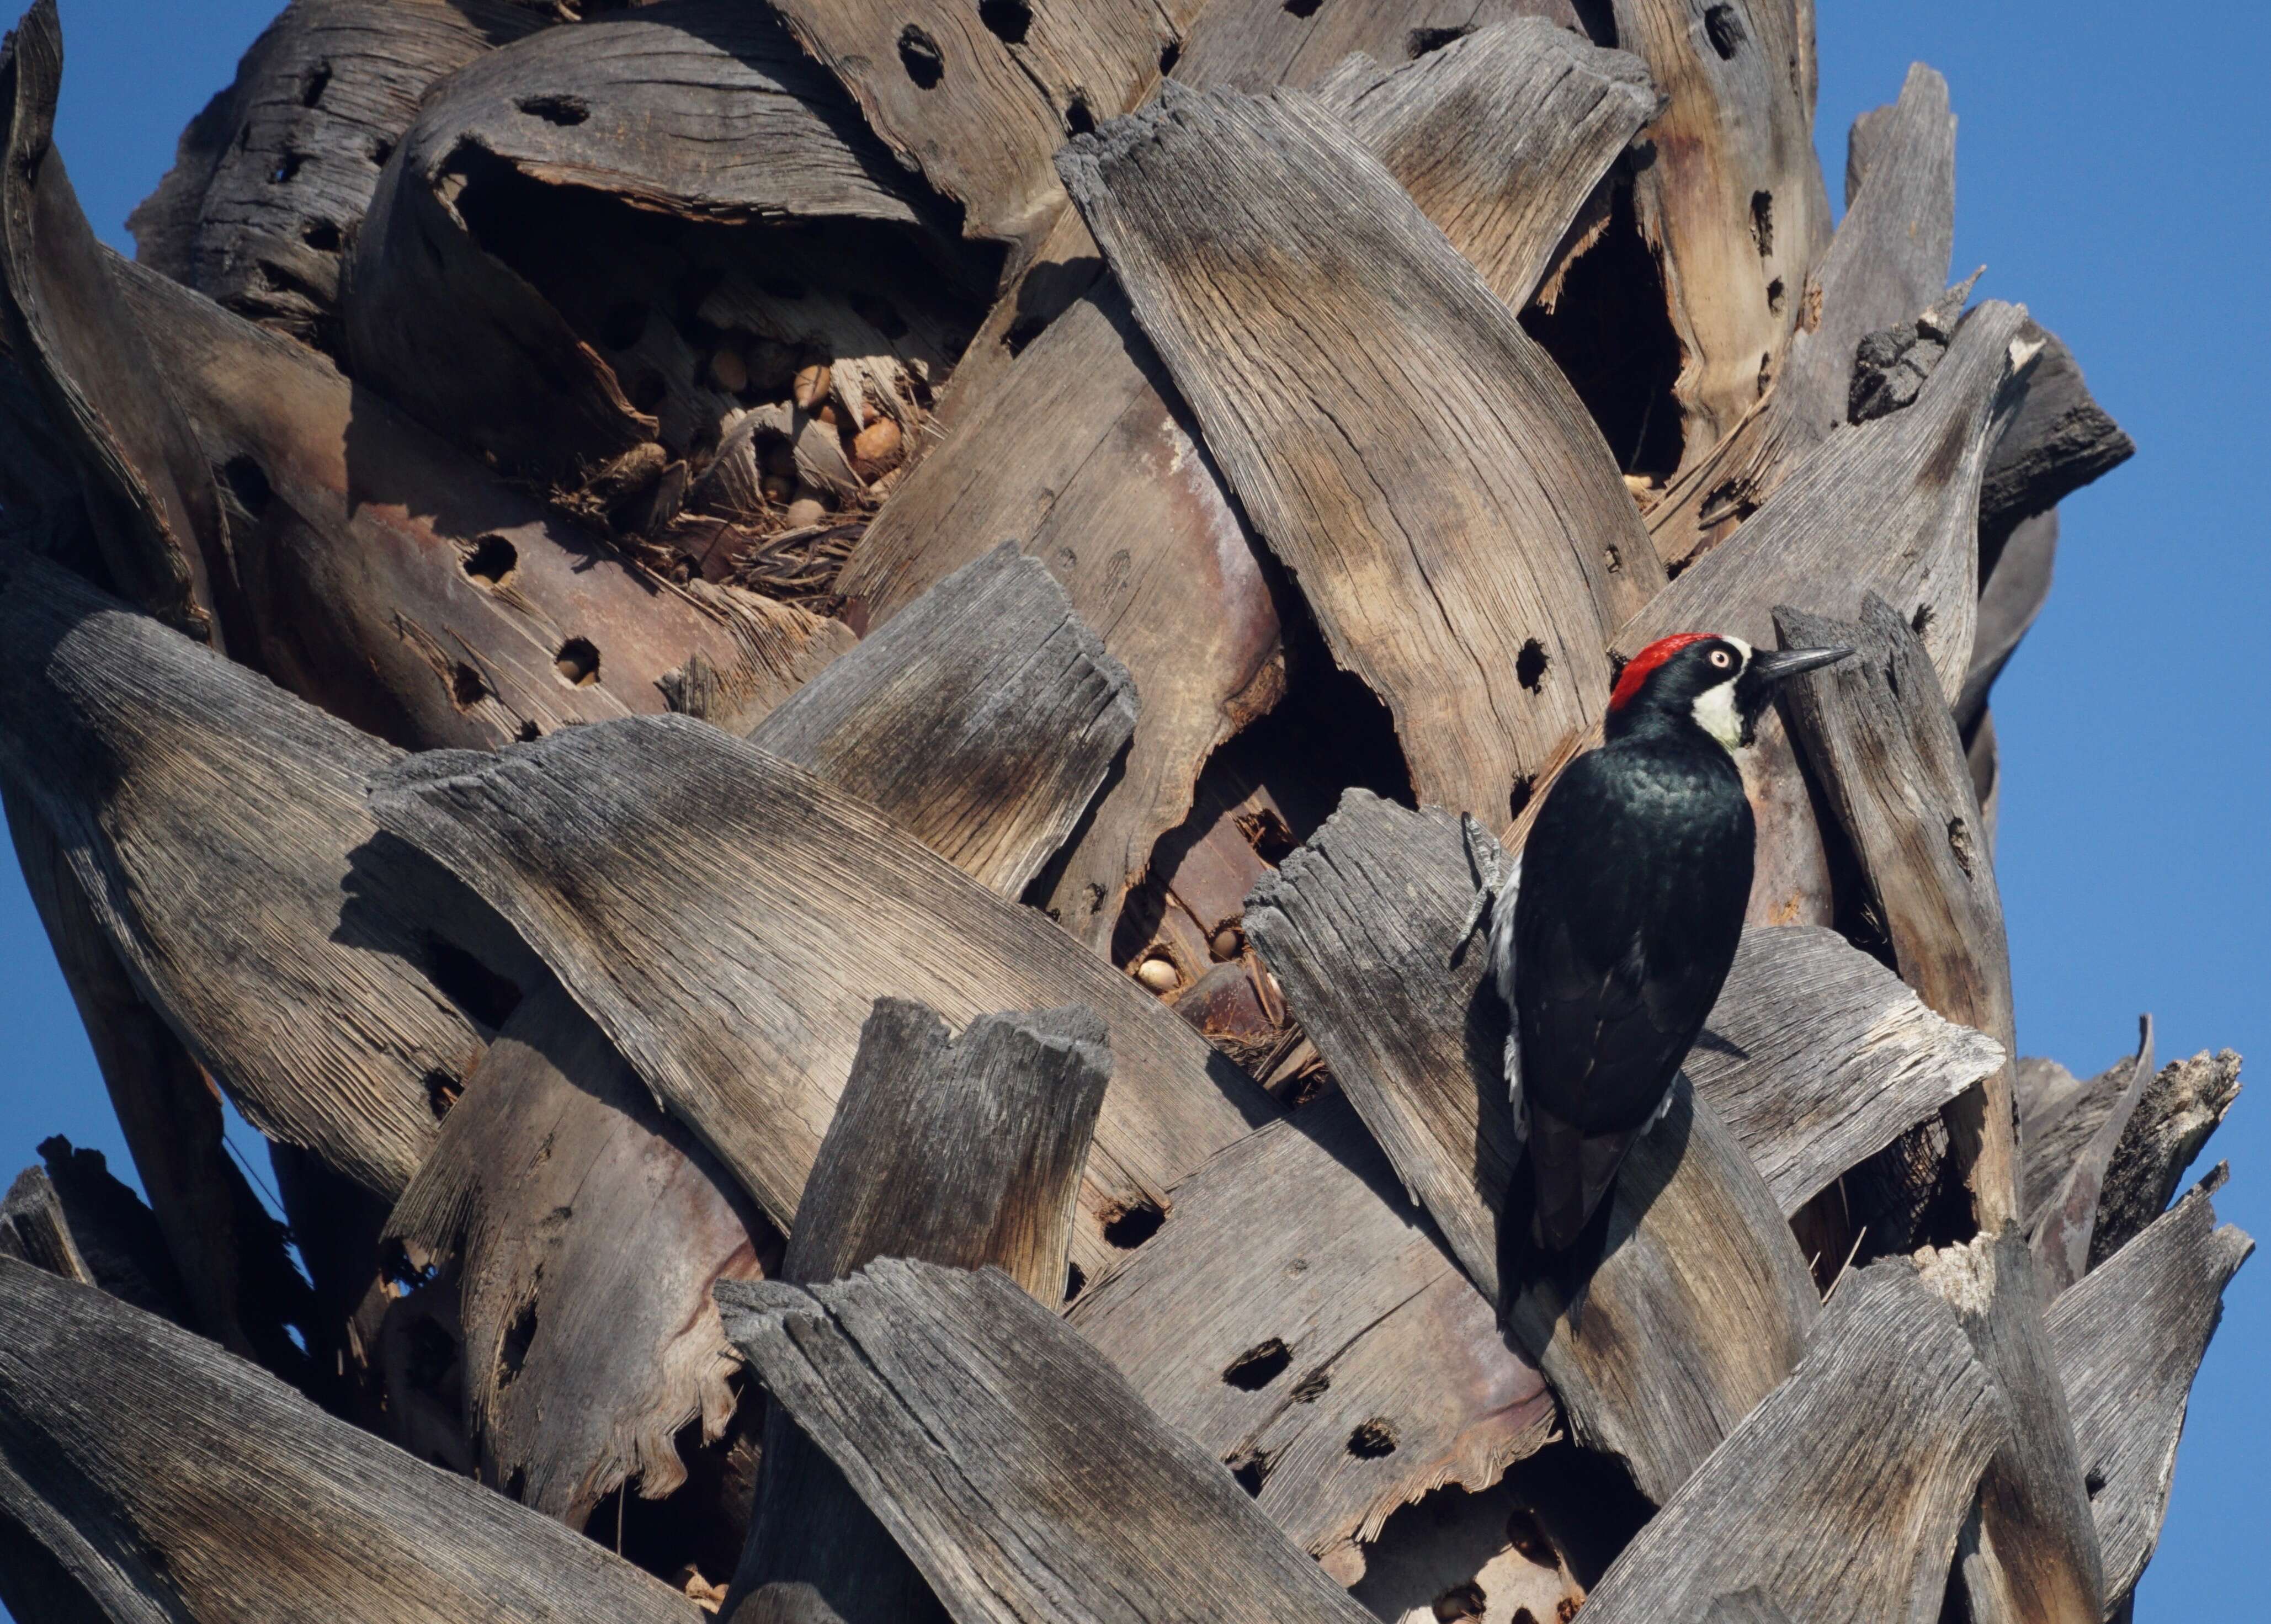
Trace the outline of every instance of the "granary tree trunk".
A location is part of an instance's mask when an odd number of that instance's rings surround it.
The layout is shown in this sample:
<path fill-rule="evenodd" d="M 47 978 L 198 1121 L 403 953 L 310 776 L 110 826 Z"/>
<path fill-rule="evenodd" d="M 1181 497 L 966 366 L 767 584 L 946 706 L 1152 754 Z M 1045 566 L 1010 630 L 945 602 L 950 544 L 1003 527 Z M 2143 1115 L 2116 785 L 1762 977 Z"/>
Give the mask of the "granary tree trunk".
<path fill-rule="evenodd" d="M 53 0 L 36 0 L 0 59 L 0 792 L 27 881 L 94 1047 L 141 1188 L 58 1138 L 0 1205 L 0 1597 L 23 1620 L 1173 1620 L 1322 1619 L 2096 1624 L 2122 1617 L 2157 1538 L 2191 1381 L 2249 1240 L 2180 1186 L 2239 1087 L 2230 1052 L 2156 1065 L 2150 1036 L 2093 1076 L 2019 1055 L 1996 864 L 1994 682 L 2046 599 L 2062 501 L 2133 452 L 2054 334 L 1951 271 L 1956 123 L 1937 73 L 1885 63 L 1888 103 L 1855 123 L 1836 212 L 1814 157 L 1812 0 L 292 0 L 184 136 L 122 260 L 93 236 L 52 137 L 64 53 Z M 1554 774 L 1597 741 L 1616 673 L 1657 637 L 1689 629 L 1858 652 L 1766 716 L 1744 771 L 1761 832 L 1736 966 L 1661 1118 L 1633 1151 L 1589 1276 L 1531 1278 L 1500 1244 L 1520 1148 L 1500 1069 L 1508 1016 L 1462 926 L 1480 878 L 1463 814 L 1515 854 Z M 225 1108 L 270 1140 L 280 1219 L 224 1150 Z"/>

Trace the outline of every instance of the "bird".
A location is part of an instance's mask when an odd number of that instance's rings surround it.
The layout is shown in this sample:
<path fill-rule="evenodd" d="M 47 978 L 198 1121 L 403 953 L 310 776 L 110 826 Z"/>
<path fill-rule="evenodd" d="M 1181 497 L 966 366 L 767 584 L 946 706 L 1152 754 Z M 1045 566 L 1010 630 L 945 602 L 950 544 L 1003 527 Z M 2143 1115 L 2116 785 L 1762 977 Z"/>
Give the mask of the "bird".
<path fill-rule="evenodd" d="M 1528 1204 L 1528 1234 L 1508 1236 L 1537 1258 L 1567 1261 L 1589 1233 L 1597 1246 L 1605 1233 L 1593 1223 L 1633 1143 L 1670 1109 L 1676 1076 L 1724 986 L 1740 939 L 1754 871 L 1755 825 L 1737 761 L 1781 683 L 1849 656 L 1843 646 L 1760 652 L 1735 636 L 1687 631 L 1647 645 L 1617 675 L 1598 747 L 1575 758 L 1551 786 L 1513 870 L 1500 874 L 1496 849 L 1470 816 L 1463 821 L 1470 857 L 1481 880 L 1458 950 L 1489 919 L 1489 974 L 1510 1014 L 1504 1062 L 1522 1162 L 1507 1211 L 1511 1224 Z"/>

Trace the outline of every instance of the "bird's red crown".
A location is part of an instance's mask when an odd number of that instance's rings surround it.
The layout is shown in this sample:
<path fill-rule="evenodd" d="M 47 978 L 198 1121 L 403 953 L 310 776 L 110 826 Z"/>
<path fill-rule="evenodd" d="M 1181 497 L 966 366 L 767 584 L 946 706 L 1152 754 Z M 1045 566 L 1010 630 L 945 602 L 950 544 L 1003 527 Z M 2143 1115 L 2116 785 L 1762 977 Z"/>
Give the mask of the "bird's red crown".
<path fill-rule="evenodd" d="M 1712 640 L 1717 634 L 1692 632 L 1669 636 L 1648 644 L 1625 666 L 1614 686 L 1608 708 L 1618 711 L 1637 695 L 1649 674 L 1683 649 L 1695 644 Z"/>

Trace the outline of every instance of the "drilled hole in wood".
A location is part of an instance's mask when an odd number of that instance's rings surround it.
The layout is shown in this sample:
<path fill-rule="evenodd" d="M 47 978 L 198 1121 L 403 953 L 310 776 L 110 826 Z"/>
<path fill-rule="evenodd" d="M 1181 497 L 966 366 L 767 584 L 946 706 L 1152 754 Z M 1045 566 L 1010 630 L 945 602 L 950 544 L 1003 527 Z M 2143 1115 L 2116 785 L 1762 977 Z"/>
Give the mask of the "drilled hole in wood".
<path fill-rule="evenodd" d="M 463 1093 L 463 1084 L 459 1079 L 439 1069 L 428 1071 L 424 1078 L 430 1110 L 437 1121 L 444 1118 Z"/>
<path fill-rule="evenodd" d="M 1096 120 L 1085 100 L 1076 98 L 1066 109 L 1067 126 L 1074 136 L 1091 134 L 1096 127 Z"/>
<path fill-rule="evenodd" d="M 1258 1453 L 1240 1458 L 1236 1457 L 1225 1462 L 1233 1478 L 1249 1496 L 1258 1498 L 1272 1463 L 1270 1456 Z"/>
<path fill-rule="evenodd" d="M 228 460 L 221 471 L 224 481 L 237 502 L 248 514 L 256 518 L 263 515 L 273 501 L 273 488 L 264 471 L 252 458 L 241 455 Z"/>
<path fill-rule="evenodd" d="M 492 533 L 479 537 L 463 562 L 465 574 L 485 585 L 495 587 L 502 585 L 517 564 L 517 554 L 516 546 L 504 536 Z"/>
<path fill-rule="evenodd" d="M 374 143 L 370 150 L 370 158 L 374 165 L 383 168 L 388 161 L 395 149 L 393 142 L 383 138 Z"/>
<path fill-rule="evenodd" d="M 302 80 L 301 93 L 301 104 L 303 108 L 313 108 L 318 105 L 332 76 L 332 69 L 328 60 L 319 62 L 307 72 Z"/>
<path fill-rule="evenodd" d="M 497 1383 L 500 1391 L 510 1385 L 523 1367 L 537 1328 L 538 1319 L 536 1305 L 532 1300 L 522 1307 L 508 1329 L 500 1349 Z"/>
<path fill-rule="evenodd" d="M 578 125 L 587 121 L 590 115 L 589 107 L 581 98 L 562 94 L 540 94 L 520 98 L 516 104 L 522 113 L 562 127 Z"/>
<path fill-rule="evenodd" d="M 1525 641 L 1517 655 L 1515 674 L 1522 687 L 1533 693 L 1539 691 L 1550 663 L 1549 658 L 1541 641 L 1535 637 Z"/>
<path fill-rule="evenodd" d="M 339 227 L 332 222 L 317 220 L 308 223 L 302 229 L 302 237 L 305 245 L 322 252 L 337 252 L 342 247 L 342 235 Z"/>
<path fill-rule="evenodd" d="M 521 742 L 531 742 L 541 737 L 541 730 L 538 723 L 532 719 L 521 721 L 516 734 L 517 740 Z"/>
<path fill-rule="evenodd" d="M 1375 1417 L 1360 1423 L 1352 1432 L 1345 1446 L 1349 1454 L 1360 1459 L 1374 1459 L 1385 1457 L 1396 1450 L 1398 1441 L 1394 1423 L 1386 1417 Z"/>
<path fill-rule="evenodd" d="M 1527 808 L 1534 795 L 1536 785 L 1536 774 L 1523 774 L 1516 777 L 1510 789 L 1508 805 L 1510 817 L 1518 818 Z"/>
<path fill-rule="evenodd" d="M 520 1501 L 525 1494 L 526 1484 L 526 1471 L 525 1467 L 516 1466 L 507 1479 L 503 1487 L 503 1492 L 507 1497 L 517 1502 Z"/>
<path fill-rule="evenodd" d="M 287 151 L 279 159 L 269 176 L 271 183 L 287 183 L 294 179 L 306 161 L 305 154 Z"/>
<path fill-rule="evenodd" d="M 1933 610 L 1929 603 L 1919 603 L 1911 618 L 1911 629 L 1920 637 L 1933 622 Z"/>
<path fill-rule="evenodd" d="M 1322 1368 L 1306 1374 L 1289 1390 L 1289 1396 L 1293 1402 L 1303 1404 L 1314 1403 L 1330 1388 L 1330 1377 L 1329 1372 Z"/>
<path fill-rule="evenodd" d="M 943 58 L 934 41 L 920 26 L 910 25 L 902 31 L 897 42 L 897 52 L 904 69 L 911 81 L 919 88 L 927 90 L 936 86 L 942 80 L 944 71 Z"/>
<path fill-rule="evenodd" d="M 1952 853 L 1967 878 L 1976 877 L 1973 840 L 1965 820 L 1957 816 L 1950 820 L 1947 825 L 1947 837 Z"/>
<path fill-rule="evenodd" d="M 1785 298 L 1785 287 L 1782 279 L 1777 278 L 1770 281 L 1767 288 L 1767 296 L 1770 313 L 1780 313 Z"/>
<path fill-rule="evenodd" d="M 1225 1369 L 1222 1378 L 1225 1382 L 1245 1391 L 1258 1391 L 1268 1385 L 1290 1367 L 1291 1352 L 1282 1339 L 1273 1337 L 1247 1351 Z"/>
<path fill-rule="evenodd" d="M 452 667 L 451 688 L 453 702 L 459 710 L 467 709 L 479 703 L 488 693 L 487 686 L 478 669 L 468 662 L 459 661 Z"/>
<path fill-rule="evenodd" d="M 1289 14 L 1297 18 L 1307 19 L 1315 14 L 1322 4 L 1322 0 L 1284 0 L 1284 10 Z"/>
<path fill-rule="evenodd" d="M 1006 43 L 1014 45 L 1024 42 L 1031 25 L 1032 11 L 1026 0 L 979 0 L 979 17 L 987 29 Z"/>
<path fill-rule="evenodd" d="M 1153 1236 L 1164 1223 L 1165 1214 L 1162 1209 L 1150 1202 L 1138 1202 L 1125 1206 L 1106 1219 L 1103 1227 L 1104 1237 L 1108 1243 L 1119 1249 L 1135 1249 Z"/>
<path fill-rule="evenodd" d="M 1703 20 L 1706 35 L 1716 54 L 1724 60 L 1731 60 L 1744 36 L 1742 24 L 1731 4 L 1721 4 L 1708 7 Z"/>
<path fill-rule="evenodd" d="M 1442 1624 L 1454 1624 L 1455 1620 L 1480 1619 L 1485 1616 L 1487 1601 L 1486 1592 L 1479 1583 L 1471 1580 L 1449 1587 L 1435 1598 L 1432 1605 L 1433 1616 Z"/>
<path fill-rule="evenodd" d="M 1773 197 L 1770 191 L 1762 190 L 1754 192 L 1751 199 L 1750 209 L 1752 222 L 1751 229 L 1757 250 L 1762 258 L 1772 254 L 1774 234 L 1773 212 Z"/>
<path fill-rule="evenodd" d="M 2086 1493 L 2094 1500 L 2107 1486 L 2108 1479 L 2101 1470 L 2092 1468 L 2086 1473 L 2085 1481 Z"/>
<path fill-rule="evenodd" d="M 1531 1509 L 1518 1507 L 1509 1514 L 1505 1530 L 1505 1536 L 1510 1547 L 1533 1564 L 1551 1568 L 1559 1567 L 1559 1557 Z"/>
<path fill-rule="evenodd" d="M 1405 47 L 1408 59 L 1414 60 L 1448 45 L 1465 36 L 1471 30 L 1465 27 L 1426 27 L 1411 29 L 1406 35 Z"/>
<path fill-rule="evenodd" d="M 555 657 L 555 670 L 562 682 L 577 687 L 594 685 L 599 679 L 599 654 L 595 645 L 586 638 L 574 637 L 562 644 Z"/>
<path fill-rule="evenodd" d="M 1068 1262 L 1064 1301 L 1068 1304 L 1076 1299 L 1085 1288 L 1086 1275 L 1078 1263 Z"/>
<path fill-rule="evenodd" d="M 1159 72 L 1163 75 L 1171 74 L 1179 62 L 1181 52 L 1181 41 L 1171 38 L 1162 48 L 1158 59 Z"/>

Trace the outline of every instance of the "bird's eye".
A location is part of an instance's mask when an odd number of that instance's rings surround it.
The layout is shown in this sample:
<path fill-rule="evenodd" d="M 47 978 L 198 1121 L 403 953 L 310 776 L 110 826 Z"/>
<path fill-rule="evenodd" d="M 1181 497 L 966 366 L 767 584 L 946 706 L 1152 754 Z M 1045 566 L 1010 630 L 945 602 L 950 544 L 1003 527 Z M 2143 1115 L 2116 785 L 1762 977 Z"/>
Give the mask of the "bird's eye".
<path fill-rule="evenodd" d="M 1732 656 L 1727 650 L 1714 650 L 1709 656 L 1709 663 L 1715 667 L 1724 669 L 1729 668 L 1732 663 Z"/>

